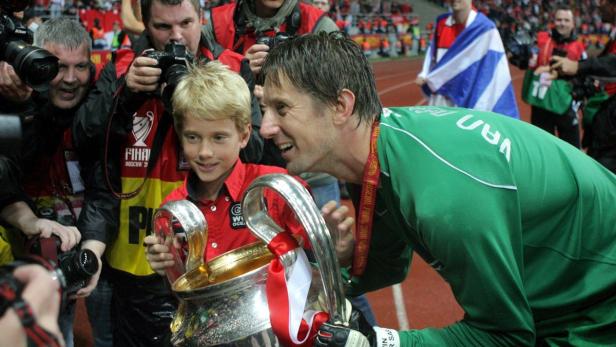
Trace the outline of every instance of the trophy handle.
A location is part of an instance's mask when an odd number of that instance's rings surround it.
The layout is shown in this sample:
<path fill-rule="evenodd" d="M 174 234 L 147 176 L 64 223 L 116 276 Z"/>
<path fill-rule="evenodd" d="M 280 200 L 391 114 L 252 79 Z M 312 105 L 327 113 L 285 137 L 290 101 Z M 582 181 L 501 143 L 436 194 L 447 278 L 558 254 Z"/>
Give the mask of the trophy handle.
<path fill-rule="evenodd" d="M 264 189 L 269 188 L 281 195 L 294 211 L 298 219 L 303 226 L 309 238 L 320 270 L 320 275 L 324 288 L 325 302 L 332 321 L 347 324 L 345 299 L 340 269 L 333 243 L 325 222 L 308 191 L 295 179 L 288 175 L 282 174 L 270 174 L 259 177 L 253 181 L 246 191 L 242 200 L 242 209 L 248 228 L 267 245 L 283 229 L 274 222 L 268 214 L 263 194 Z M 280 259 L 287 269 L 295 260 L 296 253 L 290 251 Z"/>
<path fill-rule="evenodd" d="M 198 268 L 204 264 L 203 260 L 206 242 L 207 242 L 207 223 L 201 211 L 191 202 L 187 200 L 179 200 L 177 201 L 170 201 L 159 208 L 154 215 L 152 220 L 153 232 L 165 242 L 169 247 L 175 264 L 166 270 L 168 280 L 172 284 L 181 276 L 190 271 Z M 188 252 L 185 263 L 181 254 L 183 250 L 182 246 L 184 242 L 188 242 Z"/>

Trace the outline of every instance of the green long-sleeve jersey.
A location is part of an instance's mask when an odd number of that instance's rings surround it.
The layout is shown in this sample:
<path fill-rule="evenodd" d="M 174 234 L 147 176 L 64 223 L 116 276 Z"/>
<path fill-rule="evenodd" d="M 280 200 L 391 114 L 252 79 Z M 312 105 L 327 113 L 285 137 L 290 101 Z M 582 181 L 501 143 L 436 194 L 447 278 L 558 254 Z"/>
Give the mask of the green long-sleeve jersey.
<path fill-rule="evenodd" d="M 455 108 L 431 107 L 383 109 L 377 148 L 381 172 L 367 268 L 363 276 L 351 279 L 351 295 L 373 290 L 402 281 L 406 277 L 413 250 L 430 263 L 450 285 L 457 300 L 465 312 L 464 320 L 442 329 L 426 329 L 400 332 L 401 346 L 531 346 L 539 342 L 567 341 L 575 345 L 616 345 L 616 324 L 616 307 L 616 177 L 581 151 L 529 124 L 493 113 Z M 583 340 L 587 334 L 597 340 Z"/>

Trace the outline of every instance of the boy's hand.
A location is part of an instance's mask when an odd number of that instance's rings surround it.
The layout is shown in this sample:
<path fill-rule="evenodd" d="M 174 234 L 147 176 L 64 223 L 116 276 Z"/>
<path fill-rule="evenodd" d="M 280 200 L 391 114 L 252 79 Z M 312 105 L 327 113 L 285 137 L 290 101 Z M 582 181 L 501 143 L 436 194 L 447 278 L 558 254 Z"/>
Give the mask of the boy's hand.
<path fill-rule="evenodd" d="M 344 267 L 351 265 L 354 246 L 354 231 L 355 221 L 353 217 L 349 216 L 349 208 L 344 205 L 337 207 L 336 201 L 331 200 L 322 207 L 321 211 L 329 230 L 333 240 L 340 265 Z"/>
<path fill-rule="evenodd" d="M 154 235 L 150 235 L 144 238 L 144 245 L 146 248 L 146 257 L 148 262 L 153 270 L 161 276 L 165 276 L 165 270 L 170 267 L 174 265 L 173 255 L 170 252 L 170 244 L 166 244 L 160 239 Z"/>

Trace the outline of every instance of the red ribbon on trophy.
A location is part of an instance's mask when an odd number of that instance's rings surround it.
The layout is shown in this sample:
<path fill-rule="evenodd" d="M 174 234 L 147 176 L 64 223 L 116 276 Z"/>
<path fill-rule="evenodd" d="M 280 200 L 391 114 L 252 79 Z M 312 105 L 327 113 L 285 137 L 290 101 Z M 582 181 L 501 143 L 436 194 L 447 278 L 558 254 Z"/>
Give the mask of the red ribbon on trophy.
<path fill-rule="evenodd" d="M 279 232 L 266 247 L 277 257 L 271 261 L 268 270 L 268 277 L 266 283 L 266 291 L 270 315 L 270 320 L 273 331 L 283 346 L 312 346 L 319 327 L 329 319 L 329 313 L 311 310 L 304 312 L 312 278 L 311 267 L 303 250 L 288 232 Z M 287 272 L 290 276 L 285 276 L 285 268 L 280 259 L 281 256 L 292 250 L 296 250 L 297 258 Z"/>

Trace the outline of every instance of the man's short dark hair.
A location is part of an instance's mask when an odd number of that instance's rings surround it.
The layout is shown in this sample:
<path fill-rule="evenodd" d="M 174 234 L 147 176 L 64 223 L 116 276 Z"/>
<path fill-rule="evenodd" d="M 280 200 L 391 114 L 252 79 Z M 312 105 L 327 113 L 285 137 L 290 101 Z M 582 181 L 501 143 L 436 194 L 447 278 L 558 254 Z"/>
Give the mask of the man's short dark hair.
<path fill-rule="evenodd" d="M 572 7 L 566 4 L 561 3 L 556 6 L 553 12 L 554 14 L 558 11 L 570 11 L 573 15 L 574 13 Z"/>
<path fill-rule="evenodd" d="M 164 5 L 177 5 L 181 4 L 184 0 L 141 0 L 141 14 L 144 25 L 148 26 L 147 25 L 150 19 L 151 15 L 151 9 L 152 5 L 155 1 L 160 3 Z M 187 0 L 192 4 L 198 15 L 200 8 L 199 0 Z"/>
<path fill-rule="evenodd" d="M 341 91 L 346 88 L 355 94 L 355 103 L 353 111 L 359 116 L 359 122 L 366 121 L 371 122 L 374 118 L 379 116 L 382 108 L 378 95 L 372 69 L 370 64 L 357 43 L 341 32 L 319 33 L 300 36 L 282 43 L 271 50 L 267 56 L 261 72 L 265 77 L 265 82 L 280 87 L 283 77 L 297 88 L 308 93 L 321 102 L 327 105 L 336 105 Z"/>

